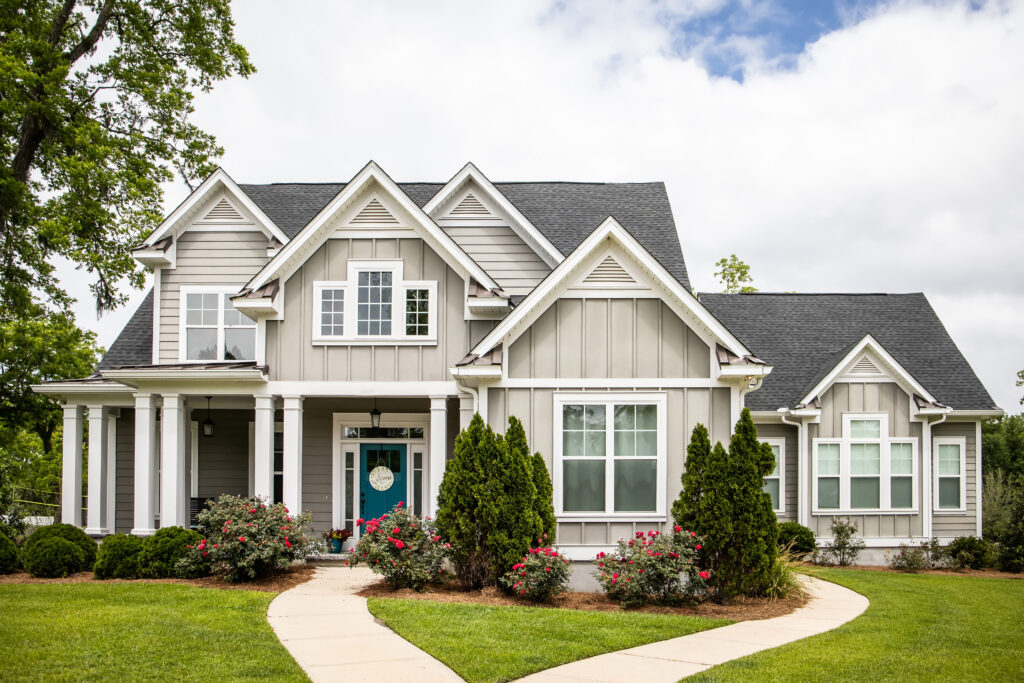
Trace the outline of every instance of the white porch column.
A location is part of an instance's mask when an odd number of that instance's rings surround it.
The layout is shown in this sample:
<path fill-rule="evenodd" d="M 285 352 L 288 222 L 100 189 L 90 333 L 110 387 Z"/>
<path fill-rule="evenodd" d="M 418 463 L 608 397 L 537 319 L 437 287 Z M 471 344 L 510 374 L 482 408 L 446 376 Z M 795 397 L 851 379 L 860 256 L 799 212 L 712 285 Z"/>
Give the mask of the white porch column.
<path fill-rule="evenodd" d="M 429 516 L 436 517 L 439 492 L 446 464 L 447 422 L 447 396 L 432 396 L 430 400 L 430 425 L 429 476 L 430 494 L 427 508 Z"/>
<path fill-rule="evenodd" d="M 111 533 L 109 526 L 106 501 L 108 489 L 107 476 L 108 469 L 107 446 L 108 426 L 104 406 L 100 405 L 88 405 L 89 431 L 87 523 L 85 533 L 92 535 L 107 535 Z"/>
<path fill-rule="evenodd" d="M 283 447 L 283 502 L 290 514 L 299 514 L 302 510 L 302 427 L 303 418 L 302 397 L 294 396 L 286 396 L 284 400 Z"/>
<path fill-rule="evenodd" d="M 134 506 L 132 534 L 140 536 L 152 535 L 155 531 L 155 522 L 156 510 L 153 481 L 158 475 L 155 413 L 154 398 L 149 394 L 140 393 L 135 395 L 135 434 L 134 457 L 134 482 L 133 486 Z"/>
<path fill-rule="evenodd" d="M 255 397 L 254 442 L 254 495 L 263 498 L 269 503 L 273 503 L 273 457 L 274 435 L 274 397 L 269 395 L 260 395 Z"/>
<path fill-rule="evenodd" d="M 63 409 L 63 449 L 61 511 L 61 519 L 63 523 L 82 526 L 82 441 L 83 409 L 82 405 L 65 405 Z"/>
<path fill-rule="evenodd" d="M 161 468 L 160 523 L 161 527 L 182 526 L 187 528 L 189 524 L 188 487 L 188 475 L 185 458 L 184 409 L 184 396 L 173 394 L 163 394 L 163 408 L 161 424 Z"/>

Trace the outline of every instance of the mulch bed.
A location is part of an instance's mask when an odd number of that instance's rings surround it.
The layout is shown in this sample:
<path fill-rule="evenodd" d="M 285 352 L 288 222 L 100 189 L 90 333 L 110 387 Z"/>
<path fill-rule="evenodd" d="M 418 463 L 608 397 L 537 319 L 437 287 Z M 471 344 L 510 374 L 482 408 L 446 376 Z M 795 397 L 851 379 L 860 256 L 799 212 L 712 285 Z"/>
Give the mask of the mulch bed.
<path fill-rule="evenodd" d="M 454 602 L 500 606 L 525 606 L 600 611 L 618 611 L 622 608 L 603 593 L 583 592 L 568 592 L 555 597 L 551 603 L 535 603 L 507 595 L 495 587 L 488 587 L 481 590 L 464 590 L 459 584 L 452 582 L 427 587 L 421 593 L 410 589 L 394 589 L 381 580 L 366 587 L 357 594 L 363 597 L 372 597 L 414 599 L 449 603 Z M 736 621 L 767 619 L 791 613 L 806 602 L 804 595 L 791 595 L 784 599 L 738 598 L 727 605 L 703 603 L 694 607 L 675 607 L 652 605 L 629 610 L 643 613 L 670 614 L 730 619 Z"/>
<path fill-rule="evenodd" d="M 234 583 L 228 582 L 221 577 L 206 577 L 198 579 L 138 579 L 134 580 L 118 579 L 96 580 L 91 572 L 82 572 L 63 578 L 51 579 L 34 577 L 25 572 L 21 571 L 8 575 L 0 575 L 0 585 L 9 584 L 54 584 L 95 583 L 108 584 L 125 583 L 138 584 L 143 583 L 166 584 L 176 584 L 196 587 L 229 590 L 252 590 L 264 592 L 282 592 L 312 579 L 316 568 L 306 565 L 296 565 L 286 571 L 277 573 L 251 582 Z"/>

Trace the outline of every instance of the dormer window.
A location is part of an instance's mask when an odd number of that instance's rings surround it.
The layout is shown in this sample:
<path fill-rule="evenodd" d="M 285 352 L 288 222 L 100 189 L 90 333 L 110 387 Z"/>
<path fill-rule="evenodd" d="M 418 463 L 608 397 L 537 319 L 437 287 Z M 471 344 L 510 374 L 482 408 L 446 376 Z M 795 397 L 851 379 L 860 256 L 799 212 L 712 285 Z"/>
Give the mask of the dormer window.
<path fill-rule="evenodd" d="M 314 312 L 313 329 L 313 343 L 322 345 L 337 344 L 355 345 L 380 343 L 409 344 L 428 344 L 436 342 L 436 305 L 437 281 L 406 281 L 403 277 L 403 263 L 399 261 L 366 260 L 348 262 L 348 279 L 343 281 L 319 281 L 313 283 Z"/>
<path fill-rule="evenodd" d="M 236 287 L 181 286 L 179 360 L 184 362 L 249 361 L 255 359 L 256 322 L 233 307 L 230 297 L 238 291 Z"/>

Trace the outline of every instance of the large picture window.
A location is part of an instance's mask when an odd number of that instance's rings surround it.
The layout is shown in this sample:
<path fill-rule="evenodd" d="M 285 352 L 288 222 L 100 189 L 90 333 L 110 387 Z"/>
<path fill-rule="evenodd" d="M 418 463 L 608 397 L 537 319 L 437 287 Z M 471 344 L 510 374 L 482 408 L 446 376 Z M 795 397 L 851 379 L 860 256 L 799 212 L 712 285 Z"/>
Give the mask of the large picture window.
<path fill-rule="evenodd" d="M 182 286 L 180 294 L 181 299 L 179 357 L 180 361 L 246 361 L 255 360 L 256 322 L 237 310 L 229 298 L 238 291 L 236 287 L 219 287 L 209 288 Z"/>
<path fill-rule="evenodd" d="M 556 447 L 556 493 L 557 511 L 561 517 L 621 516 L 633 518 L 647 516 L 664 515 L 665 403 L 663 394 L 626 394 L 613 396 L 594 394 L 566 394 L 555 397 L 556 430 L 559 435 Z"/>

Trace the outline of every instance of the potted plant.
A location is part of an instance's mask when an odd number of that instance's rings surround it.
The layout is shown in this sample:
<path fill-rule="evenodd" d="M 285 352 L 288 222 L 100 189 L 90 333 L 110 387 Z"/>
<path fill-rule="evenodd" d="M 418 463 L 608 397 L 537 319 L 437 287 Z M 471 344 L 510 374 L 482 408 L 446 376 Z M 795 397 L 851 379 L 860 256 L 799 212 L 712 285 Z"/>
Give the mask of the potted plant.
<path fill-rule="evenodd" d="M 331 554 L 337 554 L 341 552 L 343 543 L 352 536 L 352 532 L 347 529 L 334 529 L 323 532 L 323 538 L 329 543 Z"/>

